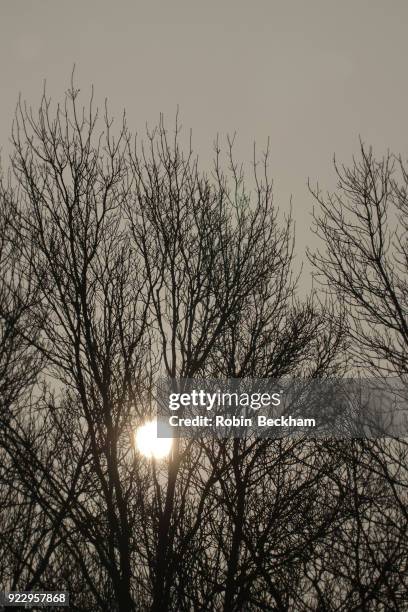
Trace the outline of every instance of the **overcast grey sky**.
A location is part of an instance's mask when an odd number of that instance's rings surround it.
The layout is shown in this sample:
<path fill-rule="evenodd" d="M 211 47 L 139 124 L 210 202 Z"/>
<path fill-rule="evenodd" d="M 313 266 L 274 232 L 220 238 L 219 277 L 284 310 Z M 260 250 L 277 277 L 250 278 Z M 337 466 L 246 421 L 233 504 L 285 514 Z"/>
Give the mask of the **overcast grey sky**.
<path fill-rule="evenodd" d="M 85 92 L 93 82 L 98 100 L 109 98 L 111 111 L 117 115 L 126 107 L 130 127 L 138 131 L 157 121 L 160 111 L 173 120 L 178 104 L 183 125 L 193 129 L 193 141 L 205 165 L 208 161 L 215 134 L 238 133 L 236 153 L 244 161 L 250 161 L 254 139 L 261 148 L 271 138 L 271 170 L 274 177 L 276 197 L 282 209 L 287 207 L 292 193 L 294 214 L 297 221 L 298 251 L 300 255 L 311 236 L 308 229 L 313 202 L 306 188 L 307 176 L 329 187 L 335 184 L 332 168 L 333 153 L 348 160 L 357 149 L 359 135 L 380 153 L 387 149 L 408 155 L 407 126 L 408 99 L 407 54 L 408 0 L 252 0 L 141 2 L 134 0 L 2 0 L 0 6 L 1 86 L 0 143 L 6 153 L 13 112 L 19 91 L 34 106 L 39 99 L 44 78 L 49 92 L 56 99 L 63 97 L 75 62 L 78 86 Z"/>

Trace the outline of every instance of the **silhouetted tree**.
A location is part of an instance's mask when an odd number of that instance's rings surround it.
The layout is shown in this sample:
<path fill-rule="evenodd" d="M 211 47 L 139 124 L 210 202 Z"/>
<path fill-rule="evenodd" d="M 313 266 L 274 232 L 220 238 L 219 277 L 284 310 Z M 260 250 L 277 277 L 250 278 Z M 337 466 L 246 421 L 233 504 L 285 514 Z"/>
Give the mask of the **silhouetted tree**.
<path fill-rule="evenodd" d="M 408 172 L 402 158 L 397 159 L 390 154 L 379 160 L 374 157 L 372 150 L 361 143 L 359 159 L 355 157 L 350 167 L 334 162 L 338 180 L 338 188 L 335 193 L 324 195 L 318 186 L 311 190 L 319 205 L 315 215 L 315 233 L 324 240 L 322 249 L 309 254 L 319 278 L 347 309 L 350 324 L 349 329 L 356 362 L 368 371 L 402 375 L 407 374 L 408 316 L 408 244 L 407 240 L 408 220 Z"/>
<path fill-rule="evenodd" d="M 332 440 L 280 439 L 176 439 L 169 458 L 159 462 L 134 453 L 134 429 L 154 414 L 155 383 L 159 376 L 174 378 L 325 378 L 344 375 L 345 337 L 344 318 L 330 301 L 319 303 L 314 294 L 300 301 L 293 269 L 294 237 L 291 216 L 282 219 L 274 203 L 268 171 L 268 152 L 259 163 L 254 155 L 252 176 L 246 180 L 234 160 L 232 142 L 228 143 L 225 172 L 217 142 L 213 172 L 202 172 L 190 146 L 182 147 L 179 124 L 170 134 L 163 121 L 140 142 L 132 138 L 124 118 L 116 130 L 106 109 L 101 121 L 91 99 L 86 109 L 79 105 L 79 92 L 72 83 L 63 104 L 54 109 L 44 93 L 37 115 L 20 101 L 13 126 L 11 172 L 2 182 L 0 195 L 4 203 L 0 256 L 8 264 L 2 268 L 0 370 L 3 393 L 1 444 L 1 509 L 5 527 L 1 540 L 0 578 L 5 587 L 68 589 L 73 610 L 315 610 L 378 609 L 392 590 L 391 609 L 400 609 L 407 589 L 400 575 L 406 533 L 395 525 L 404 514 L 404 472 L 387 468 L 389 446 L 361 445 L 360 455 L 351 445 Z M 336 568 L 342 568 L 341 589 L 330 585 Z M 360 486 L 369 477 L 373 482 L 370 494 Z M 379 508 L 375 501 L 380 492 L 385 503 Z M 347 572 L 343 559 L 351 559 Z"/>
<path fill-rule="evenodd" d="M 380 379 L 385 387 L 398 393 L 406 406 L 406 377 L 408 365 L 408 301 L 408 203 L 407 196 L 408 176 L 405 161 L 389 153 L 379 160 L 375 158 L 372 149 L 361 143 L 359 156 L 355 158 L 350 166 L 335 164 L 339 187 L 335 193 L 324 195 L 318 185 L 311 190 L 318 204 L 314 217 L 314 231 L 322 240 L 322 248 L 309 254 L 320 282 L 341 306 L 346 318 L 349 340 L 348 346 L 355 372 Z M 341 451 L 348 463 L 348 488 L 354 492 L 353 507 L 350 518 L 335 536 L 330 552 L 332 575 L 341 576 L 336 597 L 343 600 L 344 609 L 405 609 L 407 600 L 406 562 L 407 544 L 407 447 L 404 435 L 406 424 L 399 415 L 400 438 L 387 437 L 344 444 Z M 324 600 L 326 608 L 336 593 L 330 591 Z"/>

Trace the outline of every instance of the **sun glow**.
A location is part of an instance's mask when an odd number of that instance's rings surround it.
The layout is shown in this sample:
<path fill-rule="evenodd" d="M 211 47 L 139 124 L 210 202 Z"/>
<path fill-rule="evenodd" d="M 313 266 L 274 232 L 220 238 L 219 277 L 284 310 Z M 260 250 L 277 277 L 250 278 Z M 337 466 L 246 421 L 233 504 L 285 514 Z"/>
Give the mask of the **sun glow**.
<path fill-rule="evenodd" d="M 152 420 L 138 427 L 135 433 L 135 445 L 137 450 L 145 457 L 153 459 L 162 459 L 168 456 L 170 453 L 172 446 L 173 439 L 171 437 L 161 438 L 157 437 L 157 420 Z"/>

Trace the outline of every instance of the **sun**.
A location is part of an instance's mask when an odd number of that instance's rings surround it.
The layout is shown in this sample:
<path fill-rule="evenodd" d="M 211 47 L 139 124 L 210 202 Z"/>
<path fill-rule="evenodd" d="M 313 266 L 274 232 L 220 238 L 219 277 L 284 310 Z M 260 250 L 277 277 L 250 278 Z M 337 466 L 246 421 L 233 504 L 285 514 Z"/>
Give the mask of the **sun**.
<path fill-rule="evenodd" d="M 161 438 L 157 437 L 157 419 L 149 421 L 137 428 L 135 435 L 135 445 L 137 450 L 144 456 L 151 459 L 163 459 L 169 455 L 172 447 L 173 439 L 170 437 Z"/>

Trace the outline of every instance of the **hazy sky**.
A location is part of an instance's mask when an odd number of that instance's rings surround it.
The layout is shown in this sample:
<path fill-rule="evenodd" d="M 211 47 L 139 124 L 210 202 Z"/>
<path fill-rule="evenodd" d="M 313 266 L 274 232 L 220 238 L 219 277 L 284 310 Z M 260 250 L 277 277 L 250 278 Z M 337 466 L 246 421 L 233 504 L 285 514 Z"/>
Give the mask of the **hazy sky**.
<path fill-rule="evenodd" d="M 306 188 L 307 177 L 318 179 L 322 186 L 333 186 L 332 155 L 347 159 L 357 150 L 359 135 L 380 153 L 387 149 L 408 155 L 407 126 L 408 102 L 407 53 L 408 0 L 296 0 L 245 0 L 147 2 L 116 0 L 2 0 L 0 5 L 1 91 L 0 140 L 3 152 L 7 151 L 12 116 L 19 91 L 33 106 L 38 102 L 45 78 L 48 90 L 56 100 L 64 95 L 75 62 L 78 86 L 86 93 L 94 83 L 97 99 L 109 98 L 111 111 L 116 114 L 126 107 L 130 128 L 142 131 L 146 121 L 154 124 L 162 111 L 170 122 L 179 104 L 183 126 L 193 129 L 193 141 L 205 165 L 208 161 L 215 133 L 238 132 L 237 155 L 245 162 L 251 160 L 253 140 L 261 147 L 271 138 L 271 170 L 274 177 L 276 197 L 282 209 L 287 207 L 292 193 L 300 254 L 311 237 L 308 229 L 313 201 Z"/>

